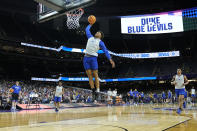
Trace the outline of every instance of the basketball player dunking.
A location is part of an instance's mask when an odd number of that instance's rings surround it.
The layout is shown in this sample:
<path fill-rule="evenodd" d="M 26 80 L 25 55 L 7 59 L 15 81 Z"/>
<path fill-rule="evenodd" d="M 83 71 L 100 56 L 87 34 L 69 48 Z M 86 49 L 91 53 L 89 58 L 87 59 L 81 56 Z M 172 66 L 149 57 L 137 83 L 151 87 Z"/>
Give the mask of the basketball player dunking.
<path fill-rule="evenodd" d="M 90 29 L 93 24 L 93 23 L 89 25 L 88 25 L 86 29 L 86 34 L 88 39 L 86 47 L 86 51 L 85 55 L 83 59 L 83 64 L 89 79 L 89 83 L 91 88 L 93 92 L 93 97 L 95 94 L 95 90 L 93 78 L 94 76 L 95 80 L 95 85 L 98 93 L 100 90 L 99 80 L 98 73 L 98 64 L 97 59 L 98 55 L 97 53 L 100 48 L 102 49 L 102 50 L 105 54 L 107 58 L 110 62 L 112 64 L 112 68 L 116 67 L 114 62 L 111 58 L 109 53 L 104 43 L 101 39 L 105 38 L 104 37 L 104 34 L 100 31 L 99 31 L 93 36 L 90 31 Z M 94 96 L 93 99 L 95 99 Z"/>
<path fill-rule="evenodd" d="M 186 86 L 189 82 L 186 76 L 184 75 L 182 75 L 182 71 L 181 69 L 177 69 L 177 75 L 174 76 L 172 80 L 171 84 L 175 86 L 175 94 L 177 95 L 179 104 L 179 108 L 177 109 L 177 113 L 180 114 L 183 109 L 184 96 L 185 92 L 185 84 Z"/>
<path fill-rule="evenodd" d="M 60 107 L 60 104 L 62 96 L 64 93 L 64 89 L 62 85 L 62 82 L 58 82 L 58 86 L 56 86 L 55 98 L 54 99 L 55 111 L 58 112 Z"/>

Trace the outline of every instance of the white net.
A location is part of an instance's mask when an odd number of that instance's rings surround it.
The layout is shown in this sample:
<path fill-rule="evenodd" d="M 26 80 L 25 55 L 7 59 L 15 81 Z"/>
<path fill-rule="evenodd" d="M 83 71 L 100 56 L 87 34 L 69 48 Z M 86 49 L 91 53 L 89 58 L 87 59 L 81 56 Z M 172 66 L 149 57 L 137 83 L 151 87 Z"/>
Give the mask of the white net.
<path fill-rule="evenodd" d="M 67 13 L 67 25 L 68 29 L 76 29 L 80 27 L 79 20 L 83 14 L 84 12 L 84 10 L 82 9 L 76 9 L 78 10 L 71 11 Z"/>

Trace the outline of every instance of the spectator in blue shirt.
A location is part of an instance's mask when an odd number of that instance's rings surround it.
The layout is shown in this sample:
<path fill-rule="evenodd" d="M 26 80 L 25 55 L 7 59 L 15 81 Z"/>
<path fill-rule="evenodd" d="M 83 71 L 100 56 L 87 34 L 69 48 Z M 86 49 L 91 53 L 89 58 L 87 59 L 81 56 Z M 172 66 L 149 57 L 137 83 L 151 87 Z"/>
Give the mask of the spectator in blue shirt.
<path fill-rule="evenodd" d="M 142 91 L 140 94 L 140 101 L 143 105 L 144 99 L 144 93 Z"/>
<path fill-rule="evenodd" d="M 137 104 L 138 102 L 139 93 L 136 88 L 133 92 L 134 102 L 134 104 Z"/>
<path fill-rule="evenodd" d="M 171 103 L 172 101 L 172 93 L 169 89 L 168 94 L 168 102 Z"/>
<path fill-rule="evenodd" d="M 133 93 L 132 88 L 129 92 L 129 101 L 131 105 L 133 102 Z"/>
<path fill-rule="evenodd" d="M 158 103 L 158 97 L 157 93 L 154 93 L 154 95 L 153 93 L 154 103 Z"/>
<path fill-rule="evenodd" d="M 162 102 L 165 103 L 166 101 L 166 95 L 164 91 L 162 93 Z"/>

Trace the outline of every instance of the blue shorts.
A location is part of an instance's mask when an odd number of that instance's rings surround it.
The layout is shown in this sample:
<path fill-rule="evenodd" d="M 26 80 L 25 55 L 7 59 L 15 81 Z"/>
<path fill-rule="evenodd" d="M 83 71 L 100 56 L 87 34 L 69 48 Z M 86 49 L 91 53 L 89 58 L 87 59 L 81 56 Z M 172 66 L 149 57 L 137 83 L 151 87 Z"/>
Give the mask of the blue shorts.
<path fill-rule="evenodd" d="M 168 99 L 171 99 L 173 97 L 169 96 L 168 95 Z"/>
<path fill-rule="evenodd" d="M 194 94 L 190 95 L 193 97 L 196 97 L 196 95 Z"/>
<path fill-rule="evenodd" d="M 54 100 L 54 102 L 61 102 L 61 97 L 55 97 Z"/>
<path fill-rule="evenodd" d="M 185 91 L 184 98 L 187 98 L 187 93 Z"/>
<path fill-rule="evenodd" d="M 175 89 L 175 93 L 177 97 L 180 95 L 185 95 L 185 89 Z"/>
<path fill-rule="evenodd" d="M 86 57 L 86 55 L 83 59 L 84 70 L 85 69 L 86 70 L 90 69 L 91 70 L 98 70 L 98 66 L 97 57 Z"/>

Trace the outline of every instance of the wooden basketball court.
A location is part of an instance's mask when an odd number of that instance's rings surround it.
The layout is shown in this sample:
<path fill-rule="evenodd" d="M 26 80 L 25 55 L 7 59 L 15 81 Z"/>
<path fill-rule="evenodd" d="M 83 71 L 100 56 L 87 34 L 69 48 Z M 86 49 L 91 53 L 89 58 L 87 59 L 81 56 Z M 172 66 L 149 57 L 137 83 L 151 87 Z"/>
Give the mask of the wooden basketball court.
<path fill-rule="evenodd" d="M 27 111 L 13 112 L 15 113 L 8 112 L 4 113 L 0 113 L 0 131 L 159 131 L 163 130 L 176 131 L 195 131 L 197 128 L 197 110 L 189 110 L 183 111 L 182 115 L 177 115 L 174 110 L 161 110 L 165 107 L 172 107 L 172 105 L 140 105 L 136 106 L 127 106 L 105 107 L 98 107 L 78 108 L 74 108 L 62 109 L 58 114 L 53 110 L 42 110 L 38 111 L 34 110 Z"/>

